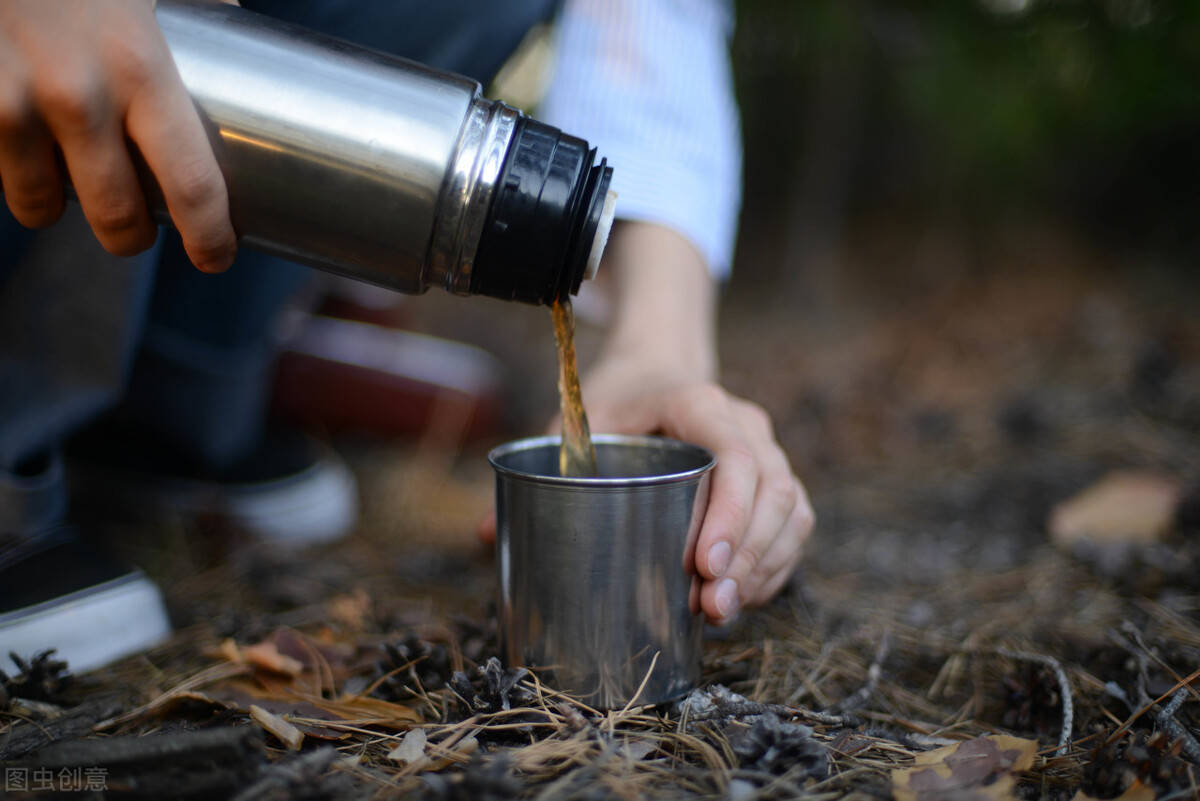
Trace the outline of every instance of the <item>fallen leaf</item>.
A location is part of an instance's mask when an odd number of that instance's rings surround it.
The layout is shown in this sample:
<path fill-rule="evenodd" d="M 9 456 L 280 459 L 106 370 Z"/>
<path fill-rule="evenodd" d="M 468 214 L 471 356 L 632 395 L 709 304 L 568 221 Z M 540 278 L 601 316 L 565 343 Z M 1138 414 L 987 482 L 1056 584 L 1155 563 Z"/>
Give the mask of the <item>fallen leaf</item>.
<path fill-rule="evenodd" d="M 414 728 L 406 734 L 398 745 L 389 752 L 387 756 L 391 760 L 417 769 L 426 762 L 425 750 L 427 743 L 427 735 L 424 729 Z"/>
<path fill-rule="evenodd" d="M 253 645 L 241 647 L 240 652 L 241 659 L 254 667 L 288 676 L 294 678 L 300 675 L 304 670 L 304 663 L 290 656 L 281 653 L 273 642 L 264 641 Z"/>
<path fill-rule="evenodd" d="M 353 631 L 359 631 L 364 628 L 371 612 L 371 600 L 368 594 L 360 587 L 355 589 L 351 594 L 335 596 L 327 602 L 330 617 Z"/>
<path fill-rule="evenodd" d="M 235 641 L 231 638 L 225 638 L 214 652 L 209 655 L 223 659 L 232 663 L 236 663 L 240 664 L 244 662 L 240 650 Z"/>
<path fill-rule="evenodd" d="M 299 750 L 303 742 L 304 733 L 283 718 L 256 705 L 251 705 L 249 709 L 250 717 L 263 729 L 277 738 L 293 751 Z"/>
<path fill-rule="evenodd" d="M 1032 765 L 1038 748 L 1036 741 L 1006 736 L 982 736 L 961 743 L 917 754 L 913 768 L 892 770 L 892 789 L 896 801 L 1002 801 L 1015 798 L 1016 774 L 1029 769 Z"/>
<path fill-rule="evenodd" d="M 1123 543 L 1146 544 L 1160 541 L 1170 530 L 1183 495 L 1183 484 L 1177 479 L 1154 471 L 1114 471 L 1074 496 L 1056 505 L 1051 512 L 1049 526 L 1052 542 L 1061 547 L 1069 547 L 1082 540 L 1103 544 Z"/>
<path fill-rule="evenodd" d="M 1153 789 L 1146 786 L 1139 779 L 1134 779 L 1131 785 L 1119 796 L 1114 799 L 1109 799 L 1109 801 L 1154 801 L 1156 795 Z M 1080 789 L 1072 799 L 1072 801 L 1102 801 L 1085 793 Z"/>

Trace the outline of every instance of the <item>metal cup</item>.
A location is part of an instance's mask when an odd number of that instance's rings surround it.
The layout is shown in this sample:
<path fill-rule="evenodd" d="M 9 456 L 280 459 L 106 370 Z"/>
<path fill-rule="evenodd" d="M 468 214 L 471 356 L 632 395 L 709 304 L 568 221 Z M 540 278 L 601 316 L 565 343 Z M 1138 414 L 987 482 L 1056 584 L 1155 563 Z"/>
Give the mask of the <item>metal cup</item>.
<path fill-rule="evenodd" d="M 519 440 L 493 449 L 488 458 L 496 473 L 497 542 L 500 630 L 507 662 L 545 670 L 538 673 L 554 688 L 572 693 L 596 708 L 617 708 L 629 703 L 661 703 L 685 694 L 699 679 L 703 623 L 699 610 L 699 581 L 693 571 L 695 543 L 707 503 L 713 455 L 700 447 L 668 439 L 644 436 L 595 435 L 599 477 L 561 477 L 558 473 L 558 436 Z"/>

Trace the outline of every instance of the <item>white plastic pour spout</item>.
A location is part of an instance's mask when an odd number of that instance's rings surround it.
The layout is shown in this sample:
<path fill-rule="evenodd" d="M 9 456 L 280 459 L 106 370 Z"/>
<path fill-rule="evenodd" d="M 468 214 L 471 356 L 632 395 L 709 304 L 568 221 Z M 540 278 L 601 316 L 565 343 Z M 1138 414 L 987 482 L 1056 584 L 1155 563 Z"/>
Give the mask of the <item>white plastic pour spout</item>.
<path fill-rule="evenodd" d="M 595 278 L 609 237 L 614 220 L 617 197 L 617 192 L 609 190 L 606 194 L 597 226 L 591 249 L 586 262 L 583 276 L 583 280 L 591 280 Z"/>

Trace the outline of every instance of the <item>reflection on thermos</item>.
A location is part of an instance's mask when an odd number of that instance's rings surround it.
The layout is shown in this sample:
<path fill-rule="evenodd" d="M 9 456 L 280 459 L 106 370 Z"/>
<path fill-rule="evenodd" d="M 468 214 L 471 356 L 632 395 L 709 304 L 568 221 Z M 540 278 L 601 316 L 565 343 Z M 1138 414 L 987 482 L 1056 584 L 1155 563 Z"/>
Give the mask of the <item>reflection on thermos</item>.
<path fill-rule="evenodd" d="M 538 122 L 501 103 L 482 99 L 477 82 L 359 47 L 229 5 L 161 1 L 155 12 L 184 82 L 204 120 L 229 189 L 233 222 L 241 243 L 327 270 L 415 295 L 435 285 L 457 294 L 479 294 L 534 303 L 547 303 L 577 291 L 582 280 L 594 273 L 612 221 L 611 171 L 585 141 Z"/>

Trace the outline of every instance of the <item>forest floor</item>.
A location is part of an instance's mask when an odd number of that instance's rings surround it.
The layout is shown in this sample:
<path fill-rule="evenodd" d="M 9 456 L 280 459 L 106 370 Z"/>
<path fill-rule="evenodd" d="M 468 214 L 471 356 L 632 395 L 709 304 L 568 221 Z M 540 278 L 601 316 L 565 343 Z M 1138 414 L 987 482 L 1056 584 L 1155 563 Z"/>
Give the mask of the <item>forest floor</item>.
<path fill-rule="evenodd" d="M 134 533 L 126 550 L 163 585 L 178 633 L 169 643 L 101 671 L 65 679 L 50 659 L 20 670 L 6 663 L 8 706 L 0 709 L 0 761 L 8 776 L 51 777 L 63 797 L 545 799 L 668 798 L 1183 799 L 1200 793 L 1200 379 L 1200 318 L 1195 313 L 1198 283 L 1183 270 L 1097 253 L 1061 232 L 1026 225 L 967 235 L 864 227 L 833 269 L 765 285 L 748 265 L 723 300 L 721 349 L 726 385 L 766 406 L 815 503 L 819 524 L 800 571 L 780 598 L 707 635 L 702 687 L 683 703 L 600 712 L 488 660 L 498 652 L 493 611 L 494 564 L 473 533 L 492 491 L 485 443 L 349 444 L 344 450 L 360 480 L 365 519 L 348 541 L 296 554 L 225 545 L 179 521 L 146 536 Z M 10 798 L 48 796 L 10 785 Z"/>

